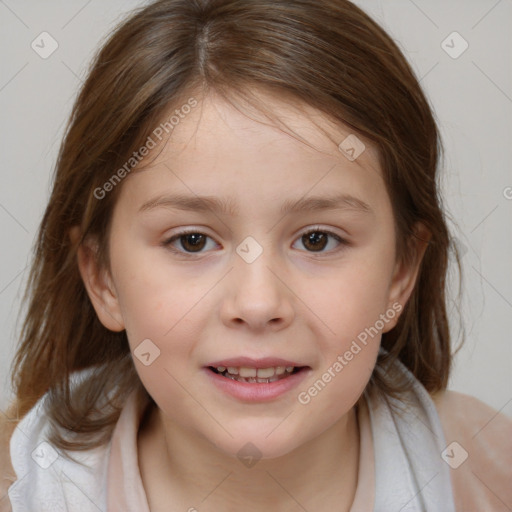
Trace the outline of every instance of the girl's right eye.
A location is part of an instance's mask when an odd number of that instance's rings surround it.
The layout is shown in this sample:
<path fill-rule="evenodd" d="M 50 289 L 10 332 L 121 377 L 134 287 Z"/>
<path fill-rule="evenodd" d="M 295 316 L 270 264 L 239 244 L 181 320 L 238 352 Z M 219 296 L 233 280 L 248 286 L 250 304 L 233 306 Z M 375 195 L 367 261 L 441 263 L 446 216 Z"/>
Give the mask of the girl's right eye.
<path fill-rule="evenodd" d="M 213 240 L 208 235 L 195 231 L 184 231 L 174 235 L 170 238 L 164 241 L 162 245 L 175 253 L 182 254 L 197 254 L 201 253 L 207 244 L 207 239 Z M 181 249 L 174 247 L 177 241 L 181 247 Z"/>

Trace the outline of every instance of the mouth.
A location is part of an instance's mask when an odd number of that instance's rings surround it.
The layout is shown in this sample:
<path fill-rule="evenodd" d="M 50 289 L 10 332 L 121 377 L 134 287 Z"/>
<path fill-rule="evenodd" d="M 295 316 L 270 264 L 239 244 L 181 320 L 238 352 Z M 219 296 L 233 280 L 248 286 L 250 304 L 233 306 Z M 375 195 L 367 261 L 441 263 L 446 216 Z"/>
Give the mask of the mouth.
<path fill-rule="evenodd" d="M 295 374 L 309 369 L 309 366 L 279 366 L 259 367 L 243 366 L 239 367 L 235 366 L 223 366 L 207 366 L 208 370 L 227 379 L 244 383 L 259 384 L 266 384 L 285 379 Z"/>
<path fill-rule="evenodd" d="M 247 357 L 238 357 L 213 361 L 203 368 L 211 384 L 222 393 L 245 403 L 268 402 L 285 396 L 302 383 L 313 370 L 310 366 L 303 365 L 299 362 L 273 357 L 266 357 L 258 359 Z"/>

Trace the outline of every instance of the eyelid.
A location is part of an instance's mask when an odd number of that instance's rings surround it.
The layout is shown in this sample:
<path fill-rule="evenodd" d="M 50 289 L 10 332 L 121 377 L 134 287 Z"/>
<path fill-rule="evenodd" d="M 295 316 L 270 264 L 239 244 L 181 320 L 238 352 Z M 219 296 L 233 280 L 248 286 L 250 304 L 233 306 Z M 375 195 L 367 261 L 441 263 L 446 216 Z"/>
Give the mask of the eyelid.
<path fill-rule="evenodd" d="M 332 228 L 327 226 L 319 225 L 312 225 L 311 227 L 300 230 L 298 235 L 296 236 L 303 236 L 312 232 L 316 232 L 318 231 L 330 234 L 331 235 L 345 241 L 344 239 L 344 235 L 339 234 Z"/>

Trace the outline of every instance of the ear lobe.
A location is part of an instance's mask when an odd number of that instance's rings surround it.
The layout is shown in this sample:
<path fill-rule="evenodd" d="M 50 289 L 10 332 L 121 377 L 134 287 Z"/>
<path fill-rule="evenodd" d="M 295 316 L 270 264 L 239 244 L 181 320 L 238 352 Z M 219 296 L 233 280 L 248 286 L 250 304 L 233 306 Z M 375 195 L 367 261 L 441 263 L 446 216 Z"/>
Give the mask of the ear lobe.
<path fill-rule="evenodd" d="M 390 284 L 389 297 L 389 307 L 398 302 L 403 310 L 414 289 L 422 260 L 431 238 L 431 233 L 423 224 L 418 222 L 413 229 L 413 233 L 408 241 L 410 249 L 410 258 L 401 258 L 396 262 L 393 277 Z M 383 332 L 387 332 L 394 328 L 400 316 L 396 315 L 393 320 L 389 322 Z"/>
<path fill-rule="evenodd" d="M 77 247 L 77 261 L 80 273 L 85 287 L 92 304 L 101 323 L 109 330 L 118 332 L 125 329 L 124 322 L 121 312 L 116 292 L 111 277 L 106 269 L 101 268 L 98 262 L 97 253 L 97 244 L 91 240 L 87 240 Z M 77 243 L 79 239 L 79 235 L 78 228 L 73 228 L 70 233 L 70 237 L 73 243 Z"/>

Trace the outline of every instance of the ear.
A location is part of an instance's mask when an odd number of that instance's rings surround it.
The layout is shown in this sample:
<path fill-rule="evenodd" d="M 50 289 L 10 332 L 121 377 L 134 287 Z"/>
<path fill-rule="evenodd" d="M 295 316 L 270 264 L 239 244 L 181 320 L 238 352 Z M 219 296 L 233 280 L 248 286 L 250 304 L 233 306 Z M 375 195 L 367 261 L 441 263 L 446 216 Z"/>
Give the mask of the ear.
<path fill-rule="evenodd" d="M 92 304 L 100 321 L 107 329 L 118 332 L 125 329 L 124 321 L 122 316 L 116 291 L 111 277 L 108 271 L 100 266 L 98 262 L 97 251 L 97 243 L 92 240 L 85 240 L 77 246 L 77 261 L 80 273 L 85 287 Z M 80 231 L 78 227 L 73 227 L 70 231 L 70 238 L 74 246 L 80 242 Z"/>
<path fill-rule="evenodd" d="M 410 258 L 401 258 L 396 262 L 392 279 L 389 290 L 388 305 L 391 308 L 393 304 L 400 304 L 402 312 L 413 291 L 424 254 L 431 238 L 431 233 L 423 224 L 418 222 L 413 228 L 413 233 L 407 242 L 410 249 Z M 397 323 L 399 318 L 399 313 L 393 319 L 388 322 L 382 332 L 387 332 L 394 328 Z"/>

